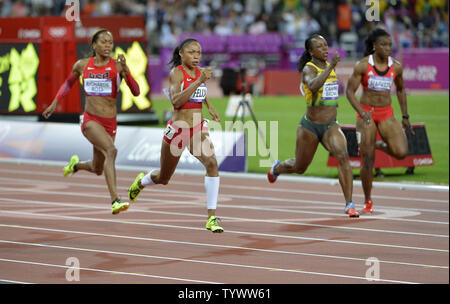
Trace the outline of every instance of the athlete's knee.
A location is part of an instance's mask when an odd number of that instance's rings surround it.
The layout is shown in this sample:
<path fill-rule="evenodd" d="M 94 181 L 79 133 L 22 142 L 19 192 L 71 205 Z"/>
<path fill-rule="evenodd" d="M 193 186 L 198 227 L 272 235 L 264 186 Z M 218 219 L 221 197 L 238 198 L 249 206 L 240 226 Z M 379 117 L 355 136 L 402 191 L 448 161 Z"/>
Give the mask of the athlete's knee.
<path fill-rule="evenodd" d="M 117 154 L 118 151 L 116 147 L 114 146 L 112 146 L 107 148 L 106 153 L 108 157 L 115 158 Z"/>
<path fill-rule="evenodd" d="M 93 169 L 93 173 L 97 175 L 98 176 L 102 175 L 103 173 L 103 167 L 94 167 Z"/>
<path fill-rule="evenodd" d="M 335 151 L 333 154 L 333 156 L 337 159 L 339 163 L 344 163 L 348 162 L 349 156 L 348 158 L 348 154 L 346 150 L 342 150 L 338 151 Z"/>
<path fill-rule="evenodd" d="M 405 158 L 407 156 L 408 152 L 408 148 L 407 146 L 405 147 L 397 147 L 393 149 L 392 150 L 392 154 L 395 158 L 400 159 L 400 160 Z"/>

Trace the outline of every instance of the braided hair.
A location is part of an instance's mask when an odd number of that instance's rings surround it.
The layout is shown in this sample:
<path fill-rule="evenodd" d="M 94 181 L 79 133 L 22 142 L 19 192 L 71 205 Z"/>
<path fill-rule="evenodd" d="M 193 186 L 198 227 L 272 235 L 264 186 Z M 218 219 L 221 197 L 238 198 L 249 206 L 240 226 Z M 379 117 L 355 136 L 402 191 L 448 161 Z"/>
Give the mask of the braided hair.
<path fill-rule="evenodd" d="M 305 50 L 299 60 L 297 64 L 297 68 L 299 72 L 302 72 L 304 67 L 305 66 L 307 62 L 309 62 L 312 58 L 311 54 L 308 52 L 311 50 L 312 46 L 312 39 L 319 37 L 321 37 L 322 36 L 318 34 L 314 34 L 307 38 L 307 39 L 305 42 Z"/>
<path fill-rule="evenodd" d="M 181 57 L 179 53 L 184 47 L 192 42 L 198 42 L 196 39 L 192 38 L 186 38 L 174 49 L 171 61 L 167 64 L 171 65 L 171 68 L 173 68 L 182 64 L 182 62 Z"/>
<path fill-rule="evenodd" d="M 390 38 L 390 34 L 383 29 L 381 28 L 376 28 L 370 32 L 365 42 L 366 48 L 365 53 L 364 51 L 364 56 L 366 56 L 370 55 L 374 53 L 374 49 L 373 44 L 377 42 L 378 38 L 384 36 L 389 36 Z"/>

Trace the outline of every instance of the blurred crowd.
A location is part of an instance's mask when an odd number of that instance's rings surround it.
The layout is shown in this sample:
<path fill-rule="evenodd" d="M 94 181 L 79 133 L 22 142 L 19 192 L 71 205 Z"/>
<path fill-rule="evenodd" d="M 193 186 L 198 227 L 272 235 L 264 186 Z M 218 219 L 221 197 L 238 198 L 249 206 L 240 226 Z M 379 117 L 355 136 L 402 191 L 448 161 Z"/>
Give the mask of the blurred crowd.
<path fill-rule="evenodd" d="M 104 16 L 118 14 L 144 16 L 152 53 L 158 53 L 161 47 L 173 47 L 182 33 L 200 33 L 222 35 L 249 33 L 256 34 L 271 32 L 278 32 L 290 34 L 294 37 L 294 47 L 303 47 L 305 39 L 312 33 L 321 32 L 331 45 L 337 47 L 349 41 L 355 43 L 358 55 L 363 52 L 365 38 L 370 30 L 377 26 L 382 25 L 393 35 L 395 48 L 426 47 L 448 47 L 448 0 L 372 0 L 379 6 L 369 7 L 366 0 L 193 0 L 167 0 L 163 1 L 147 0 L 80 0 L 75 2 L 80 3 L 81 16 Z M 64 15 L 66 0 L 0 0 L 0 17 L 21 16 Z M 367 18 L 372 8 L 372 17 L 377 18 L 377 13 L 373 14 L 373 8 L 379 9 L 379 21 L 368 22 Z"/>

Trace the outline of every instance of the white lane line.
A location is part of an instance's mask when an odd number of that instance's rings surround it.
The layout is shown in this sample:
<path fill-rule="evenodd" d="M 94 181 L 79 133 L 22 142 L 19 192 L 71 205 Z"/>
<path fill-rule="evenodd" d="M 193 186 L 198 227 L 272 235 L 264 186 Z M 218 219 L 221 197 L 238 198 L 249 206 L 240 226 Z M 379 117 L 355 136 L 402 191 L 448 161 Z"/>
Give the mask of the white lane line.
<path fill-rule="evenodd" d="M 428 184 L 412 182 L 385 182 L 373 181 L 373 188 L 401 190 L 425 191 L 440 192 L 449 192 L 449 184 Z M 338 178 L 329 178 L 313 177 L 301 175 L 284 175 L 279 177 L 280 181 L 286 181 L 298 183 L 306 183 L 332 185 L 338 185 Z M 57 167 L 61 168 L 67 164 L 67 161 L 36 160 L 17 158 L 0 158 L 0 163 L 10 163 L 20 165 L 47 166 Z M 221 176 L 242 180 L 243 179 L 261 180 L 266 181 L 267 179 L 266 174 L 262 173 L 249 173 L 245 172 L 241 173 L 229 172 L 220 172 Z M 127 171 L 140 172 L 146 169 L 146 173 L 151 169 L 158 169 L 158 168 L 135 166 L 116 165 L 116 171 Z M 176 169 L 175 174 L 182 176 L 205 176 L 205 170 Z M 355 186 L 361 186 L 361 182 L 358 180 L 354 180 Z"/>
<path fill-rule="evenodd" d="M 51 248 L 58 249 L 79 251 L 103 253 L 148 258 L 184 262 L 196 263 L 230 267 L 244 268 L 249 269 L 258 270 L 277 271 L 294 273 L 315 275 L 361 280 L 366 280 L 368 278 L 348 275 L 328 273 L 297 270 L 270 267 L 253 265 L 237 264 L 233 263 L 215 262 L 205 261 L 192 259 L 176 258 L 161 256 L 156 256 L 139 254 L 122 252 L 100 250 L 83 248 L 59 246 L 43 244 L 16 242 L 10 242 L 16 244 Z M 419 283 L 405 281 L 393 280 L 379 279 L 378 282 L 383 282 L 407 284 L 417 284 Z M 110 272 L 119 273 L 116 271 L 107 271 Z M 0 261 L 7 260 L 0 258 Z M 87 268 L 87 270 L 93 270 L 88 268 Z M 94 270 L 98 272 L 98 269 Z M 129 272 L 124 274 L 130 274 Z M 137 275 L 136 273 L 131 275 Z"/>
<path fill-rule="evenodd" d="M 105 189 L 106 187 L 101 184 L 93 184 L 81 182 L 75 182 L 71 181 L 70 183 L 55 181 L 38 181 L 30 179 L 17 179 L 1 178 L 0 176 L 0 181 L 3 180 L 9 184 L 17 184 L 18 182 L 22 184 L 33 185 L 33 187 L 19 189 L 21 191 L 62 194 L 63 193 L 74 193 L 72 192 L 67 192 L 55 191 L 58 190 L 62 190 L 61 187 L 67 188 L 73 186 L 78 186 L 86 188 Z M 243 199 L 253 201 L 267 201 L 288 202 L 329 206 L 341 206 L 342 208 L 343 203 L 339 203 L 327 201 L 297 199 L 266 196 L 237 195 L 231 194 L 219 194 L 219 202 L 225 200 L 233 199 L 233 198 L 241 200 Z M 185 197 L 194 197 L 200 201 L 204 200 L 205 194 L 202 187 L 202 190 L 198 192 L 194 191 L 185 191 L 151 188 L 150 191 L 143 192 L 139 201 L 144 197 L 152 193 L 175 196 L 177 195 Z M 384 207 L 393 210 L 408 211 L 428 213 L 448 214 L 449 210 L 422 209 L 403 207 Z M 1 187 L 0 191 L 8 193 L 12 191 L 10 187 Z M 127 187 L 118 186 L 117 189 L 127 191 Z M 377 207 L 383 206 L 378 204 L 377 203 Z M 13 189 L 15 193 L 17 189 Z"/>
<path fill-rule="evenodd" d="M 220 208 L 232 208 L 250 210 L 262 211 L 291 213 L 304 214 L 324 215 L 328 216 L 348 218 L 348 216 L 342 213 L 340 214 L 326 212 L 308 211 L 303 210 L 303 211 L 288 209 L 280 209 L 268 208 L 261 206 L 237 205 L 227 204 L 220 204 Z M 98 194 L 63 191 L 42 191 L 35 189 L 15 189 L 15 192 L 26 192 L 39 193 L 47 195 L 56 195 L 75 196 L 88 197 L 92 198 L 93 196 L 108 199 L 110 196 Z M 420 223 L 424 223 L 444 225 L 449 225 L 448 221 L 444 222 L 415 219 L 409 219 L 396 216 L 392 216 L 392 213 L 403 213 L 399 211 L 390 210 L 391 215 L 385 216 L 370 215 L 370 219 L 378 219 L 409 222 Z M 153 198 L 149 199 L 141 198 L 139 202 L 145 201 L 150 202 L 154 202 L 170 204 L 193 205 L 204 207 L 205 203 L 197 201 L 186 201 L 163 199 L 157 199 Z M 9 190 L 9 188 L 0 187 L 0 190 Z M 408 212 L 407 216 L 412 215 L 406 210 L 402 212 Z M 86 185 L 86 187 L 94 187 L 91 185 Z M 166 194 L 165 190 L 160 192 Z M 319 203 L 311 201 L 312 204 Z M 271 201 L 273 199 L 264 198 Z M 417 213 L 413 215 L 418 215 L 421 213 Z M 387 210 L 386 208 L 381 210 Z"/>
<path fill-rule="evenodd" d="M 394 248 L 412 250 L 427 251 L 448 253 L 450 250 L 442 249 L 399 245 L 374 243 L 340 240 L 336 240 L 321 238 L 304 237 L 273 234 L 230 230 L 225 231 L 230 234 L 236 234 L 271 237 L 276 238 L 281 238 L 301 240 L 316 241 L 343 244 L 361 245 L 370 246 Z M 202 228 L 192 227 L 174 225 L 145 223 L 122 220 L 115 220 L 95 218 L 80 217 L 51 214 L 43 214 L 31 212 L 8 211 L 0 210 L 0 213 L 13 214 L 20 214 L 29 216 L 33 215 L 37 218 L 52 217 L 59 219 L 66 219 L 84 221 L 106 222 L 124 224 L 132 224 L 148 226 L 163 227 L 167 228 L 203 231 L 206 229 Z"/>
<path fill-rule="evenodd" d="M 215 282 L 205 281 L 180 278 L 163 276 L 147 274 L 134 273 L 118 271 L 113 271 L 101 269 L 89 268 L 80 267 L 79 270 L 98 272 L 116 274 L 133 276 L 154 278 L 178 281 L 190 282 L 193 283 L 221 284 L 223 283 Z M 16 263 L 33 265 L 50 267 L 63 268 L 68 268 L 72 266 L 52 264 L 36 262 L 31 261 L 17 260 L 10 259 L 0 258 L 0 261 L 12 263 Z"/>
<path fill-rule="evenodd" d="M 341 256 L 320 254 L 299 252 L 288 251 L 268 249 L 262 249 L 251 247 L 233 246 L 229 245 L 204 243 L 183 241 L 178 241 L 145 237 L 128 236 L 122 235 L 107 234 L 91 232 L 86 232 L 39 227 L 35 227 L 14 225 L 8 225 L 0 224 L 1 227 L 13 229 L 18 229 L 42 231 L 60 233 L 75 234 L 91 236 L 105 237 L 132 240 L 155 242 L 159 242 L 174 245 L 181 245 L 196 246 L 210 248 L 230 249 L 237 250 L 260 252 L 275 254 L 282 254 L 304 256 L 331 259 L 347 260 L 354 261 L 365 262 L 367 259 L 360 258 Z M 412 263 L 383 260 L 379 260 L 380 263 L 418 267 L 434 268 L 443 269 L 448 269 L 448 266 L 434 265 Z M 4 240 L 0 240 L 0 242 L 11 242 Z"/>
<path fill-rule="evenodd" d="M 33 284 L 35 283 L 26 282 L 18 281 L 3 279 L 0 278 L 0 283 L 18 284 Z"/>
<path fill-rule="evenodd" d="M 277 219 L 264 219 L 242 218 L 224 216 L 220 216 L 221 219 L 233 221 L 250 222 L 258 222 L 282 225 L 288 225 L 335 229 L 355 231 L 360 231 L 380 233 L 398 234 L 444 238 L 449 238 L 448 235 L 422 233 L 418 232 L 409 232 L 357 227 L 347 226 L 341 226 L 309 223 L 297 221 L 303 221 L 303 219 L 296 220 L 294 219 L 287 220 Z M 133 212 L 138 213 L 161 214 L 168 215 L 183 216 L 196 217 L 204 219 L 204 215 L 187 213 L 140 209 L 134 206 L 126 212 L 130 213 Z M 77 203 L 61 203 L 26 200 L 21 200 L 13 203 L 25 204 L 46 205 L 61 207 L 66 207 L 79 209 L 80 205 Z M 83 209 L 99 210 L 99 212 L 91 212 L 86 211 L 73 213 L 69 210 L 60 215 L 78 215 L 101 214 L 107 209 L 103 206 L 95 205 L 84 205 Z M 316 219 L 304 219 L 304 221 L 310 221 L 314 220 L 319 221 L 324 221 L 333 220 L 333 218 L 318 218 Z M 10 202 L 10 199 L 0 198 L 0 201 Z M 41 213 L 45 211 L 45 208 L 40 207 L 38 211 Z M 63 211 L 61 210 L 53 209 L 51 211 Z M 155 222 L 159 220 L 151 220 L 151 222 Z M 136 219 L 140 221 L 145 221 L 142 219 Z M 142 207 L 142 202 L 138 204 Z M 8 205 L 4 204 L 5 209 Z M 371 217 L 368 219 L 376 219 Z M 180 222 L 184 220 L 176 220 Z M 191 222 L 190 220 L 183 222 Z"/>
<path fill-rule="evenodd" d="M 249 186 L 231 185 L 222 182 L 220 186 L 227 189 L 237 189 L 259 191 L 265 191 L 281 193 L 291 193 L 306 194 L 336 196 L 342 196 L 342 193 L 338 191 L 334 192 L 326 191 L 318 191 L 286 188 L 282 188 Z M 449 203 L 449 199 L 432 199 L 428 198 L 395 196 L 375 195 L 371 195 L 375 199 L 385 199 L 399 201 L 397 200 L 425 202 L 444 203 Z M 18 170 L 0 169 L 0 172 L 25 174 L 28 176 L 33 175 L 51 176 L 52 177 L 60 178 L 61 174 L 39 171 L 41 172 L 32 171 Z M 173 180 L 169 184 L 192 186 L 200 187 L 203 192 L 203 183 L 199 183 Z M 79 179 L 83 180 L 87 179 L 98 180 L 98 176 L 87 175 L 79 176 L 75 175 L 70 177 L 73 179 Z M 117 181 L 126 181 L 131 184 L 132 180 L 128 178 L 117 177 Z M 353 197 L 359 197 L 363 198 L 364 194 L 353 193 Z"/>

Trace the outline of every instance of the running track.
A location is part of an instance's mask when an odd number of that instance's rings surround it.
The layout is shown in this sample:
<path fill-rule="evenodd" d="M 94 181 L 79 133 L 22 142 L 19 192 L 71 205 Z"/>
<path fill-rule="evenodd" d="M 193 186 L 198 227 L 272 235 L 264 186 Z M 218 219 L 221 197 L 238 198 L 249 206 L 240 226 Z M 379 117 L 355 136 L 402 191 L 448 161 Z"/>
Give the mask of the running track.
<path fill-rule="evenodd" d="M 448 190 L 415 189 L 377 186 L 374 190 L 375 213 L 355 219 L 348 218 L 343 212 L 343 199 L 339 185 L 335 182 L 331 184 L 303 182 L 301 177 L 282 178 L 271 186 L 262 176 L 246 175 L 222 175 L 217 213 L 225 230 L 223 234 L 214 234 L 203 228 L 207 217 L 202 175 L 176 173 L 170 184 L 145 189 L 128 211 L 115 215 L 110 214 L 109 197 L 103 177 L 81 172 L 63 179 L 61 166 L 0 162 L 0 282 L 73 284 L 106 283 L 180 284 L 201 283 L 253 284 L 354 283 L 449 283 L 449 203 Z M 117 171 L 119 192 L 125 199 L 126 190 L 139 171 L 122 169 Z M 66 263 L 71 256 L 79 261 L 79 281 L 67 281 L 66 274 L 74 264 Z M 359 210 L 363 200 L 361 187 L 355 184 L 354 199 Z M 367 281 L 366 274 L 373 277 L 378 272 L 379 281 Z"/>

